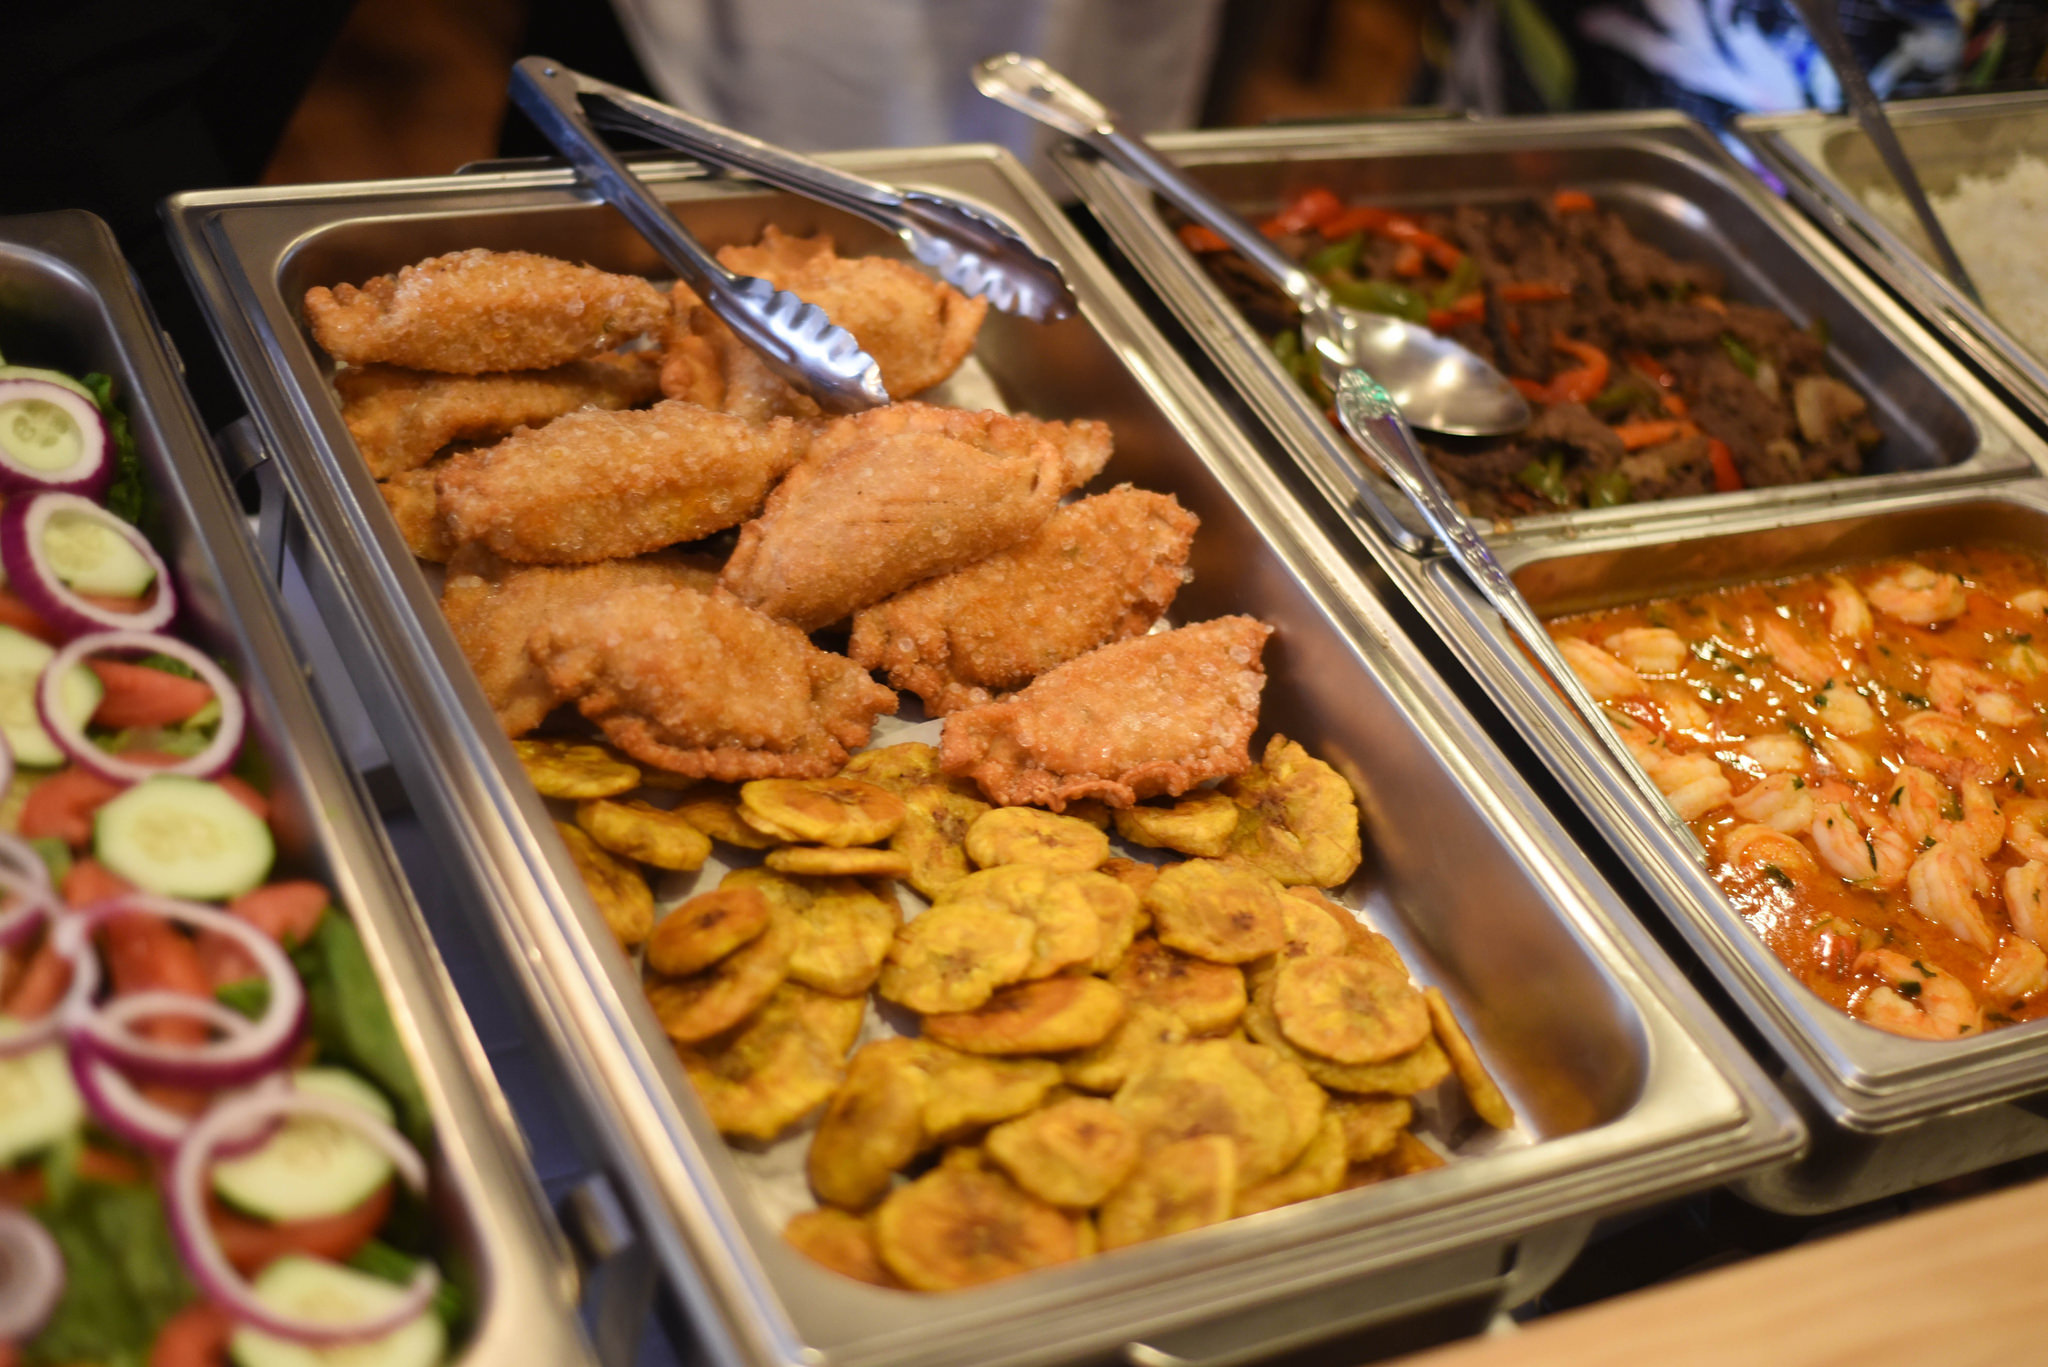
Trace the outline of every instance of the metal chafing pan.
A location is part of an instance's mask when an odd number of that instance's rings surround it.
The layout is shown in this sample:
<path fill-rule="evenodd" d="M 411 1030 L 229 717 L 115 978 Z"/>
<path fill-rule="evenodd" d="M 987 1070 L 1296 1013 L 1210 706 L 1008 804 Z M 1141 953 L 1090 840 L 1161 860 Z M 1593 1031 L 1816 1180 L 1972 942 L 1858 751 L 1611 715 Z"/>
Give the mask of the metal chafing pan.
<path fill-rule="evenodd" d="M 470 1296 L 475 1323 L 456 1349 L 459 1363 L 590 1361 L 590 1350 L 576 1322 L 576 1278 L 566 1249 L 527 1167 L 506 1108 L 362 790 L 337 755 L 249 539 L 249 531 L 111 233 L 97 217 L 77 211 L 0 219 L 0 348 L 11 361 L 113 376 L 160 509 L 158 537 L 183 592 L 185 630 L 224 663 L 246 690 L 252 733 L 268 759 L 280 871 L 327 884 L 358 929 L 431 1108 L 436 1131 L 431 1159 L 434 1214 L 444 1269 Z"/>
<path fill-rule="evenodd" d="M 1766 193 L 1700 125 L 1676 113 L 1648 112 L 1502 120 L 1425 127 L 1376 124 L 1163 135 L 1154 143 L 1217 197 L 1250 217 L 1264 216 L 1303 186 L 1326 184 L 1343 197 L 1401 208 L 1508 202 L 1567 186 L 1583 189 L 1620 213 L 1636 235 L 1680 258 L 1710 262 L 1725 272 L 1729 297 L 1778 308 L 1800 324 L 1826 321 L 1831 368 L 1867 397 L 1886 439 L 1871 458 L 1873 473 L 1856 478 L 1521 519 L 1497 539 L 1662 522 L 1710 507 L 1721 517 L 1761 508 L 1788 509 L 2033 471 L 2048 449 L 1904 311 L 1797 215 Z M 1164 220 L 1150 191 L 1070 145 L 1057 163 L 1129 259 L 1341 513 L 1411 552 L 1433 542 L 1417 516 L 1296 384 Z"/>
<path fill-rule="evenodd" d="M 1875 187 L 1897 193 L 1864 134 L 1850 118 L 1808 113 L 1742 116 L 1736 123 L 1742 137 L 1783 181 L 1792 199 L 1870 271 L 1920 311 L 1931 325 L 2043 421 L 2048 423 L 2048 358 L 2024 347 L 1987 310 L 1965 296 L 1925 256 L 1921 247 L 1894 230 L 1866 206 L 1861 194 Z M 1903 148 L 1929 194 L 1949 192 L 1963 174 L 1986 175 L 2006 171 L 2022 152 L 2048 158 L 2048 90 L 1906 102 L 1886 107 Z M 2043 245 L 2044 272 L 2048 272 L 2048 245 Z"/>
<path fill-rule="evenodd" d="M 1856 1022 L 1809 991 L 1748 928 L 1697 860 L 1627 781 L 1447 560 L 1431 560 L 1418 577 L 1420 602 L 1429 616 L 1609 839 L 1769 1045 L 1816 1123 L 1814 1151 L 1804 1165 L 1747 1182 L 1745 1191 L 1774 1208 L 1827 1210 L 2048 1149 L 2048 1121 L 2040 1114 L 2048 1088 L 2048 1024 L 2030 1022 L 1948 1045 L 1905 1040 Z M 2048 554 L 2048 481 L 2029 479 L 1994 487 L 1924 491 L 1847 508 L 1759 509 L 1676 527 L 1606 529 L 1501 547 L 1502 562 L 1539 614 L 1552 615 L 1804 573 L 1890 555 L 1961 545 L 2011 546 Z"/>
<path fill-rule="evenodd" d="M 1067 270 L 1081 313 L 1050 327 L 993 314 L 951 398 L 979 397 L 1047 417 L 1107 418 L 1119 444 L 1107 478 L 1172 492 L 1203 519 L 1180 620 L 1248 611 L 1276 625 L 1264 719 L 1336 764 L 1357 786 L 1371 835 L 1368 870 L 1353 890 L 1423 975 L 1450 993 L 1526 1120 L 1495 1144 L 1467 1138 L 1452 1166 L 974 1290 L 927 1298 L 865 1287 L 816 1268 L 784 1245 L 700 1107 L 444 625 L 342 424 L 322 360 L 302 330 L 296 302 L 309 284 L 358 279 L 456 247 L 527 248 L 654 275 L 656 259 L 622 222 L 554 170 L 384 184 L 183 195 L 167 208 L 174 236 L 316 551 L 315 595 L 385 733 L 401 776 L 452 864 L 490 892 L 497 932 L 588 1106 L 608 1124 L 614 1162 L 711 1360 L 755 1364 L 1013 1364 L 1084 1360 L 1233 1362 L 1428 1313 L 1464 1323 L 1525 1297 L 1560 1272 L 1595 1213 L 1711 1184 L 1794 1153 L 1803 1130 L 1387 617 L 1360 576 L 1297 507 L 1052 204 L 1005 152 L 977 147 L 845 155 L 846 167 L 967 197 L 1006 219 Z M 639 171 L 705 242 L 751 240 L 770 221 L 789 231 L 832 230 L 847 251 L 893 251 L 895 243 L 856 219 L 675 163 L 644 163 Z"/>

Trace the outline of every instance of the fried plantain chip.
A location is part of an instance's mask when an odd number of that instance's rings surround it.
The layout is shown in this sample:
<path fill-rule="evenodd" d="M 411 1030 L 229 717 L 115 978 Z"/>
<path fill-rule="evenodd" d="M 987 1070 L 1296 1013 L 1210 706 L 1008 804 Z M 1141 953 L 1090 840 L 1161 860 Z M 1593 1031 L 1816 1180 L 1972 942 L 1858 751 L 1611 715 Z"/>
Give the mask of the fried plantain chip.
<path fill-rule="evenodd" d="M 1342 911 L 1327 903 L 1320 905 L 1290 895 L 1282 899 L 1281 911 L 1287 939 L 1276 953 L 1247 963 L 1244 967 L 1248 983 L 1255 987 L 1290 959 L 1343 956 L 1351 950 L 1352 938 L 1339 923 L 1331 911 Z"/>
<path fill-rule="evenodd" d="M 1380 1157 L 1366 1162 L 1353 1164 L 1346 1173 L 1343 1185 L 1347 1190 L 1444 1166 L 1446 1160 L 1409 1130 L 1397 1135 L 1391 1148 Z"/>
<path fill-rule="evenodd" d="M 909 874 L 909 861 L 894 850 L 858 847 L 802 846 L 787 845 L 770 850 L 765 858 L 766 865 L 776 871 L 813 877 L 902 878 Z"/>
<path fill-rule="evenodd" d="M 1205 1134 L 1226 1135 L 1237 1145 L 1237 1178 L 1243 1185 L 1262 1181 L 1282 1170 L 1299 1152 L 1292 1121 L 1267 1082 L 1238 1055 L 1236 1041 L 1200 1040 L 1162 1048 L 1134 1069 L 1112 1100 L 1138 1128 L 1148 1155 L 1163 1145 Z"/>
<path fill-rule="evenodd" d="M 640 786 L 642 777 L 640 769 L 603 746 L 584 741 L 523 739 L 512 741 L 515 752 L 537 790 L 544 797 L 579 800 L 614 796 Z"/>
<path fill-rule="evenodd" d="M 1037 1107 L 1060 1082 L 1060 1068 L 1050 1060 L 1035 1058 L 1001 1058 L 970 1055 L 921 1039 L 922 1051 L 917 1057 L 931 1084 L 926 1096 L 923 1124 L 928 1143 L 954 1143 Z"/>
<path fill-rule="evenodd" d="M 730 1033 L 694 1046 L 677 1046 L 677 1055 L 721 1134 L 767 1141 L 779 1134 L 826 1102 L 842 1079 L 844 1054 L 860 1028 L 863 1004 L 857 1000 L 838 998 L 787 981 L 777 987 L 760 1010 Z"/>
<path fill-rule="evenodd" d="M 577 804 L 575 822 L 602 848 L 616 855 L 667 870 L 696 871 L 710 855 L 711 839 L 687 820 L 639 799 L 590 799 Z"/>
<path fill-rule="evenodd" d="M 1296 886 L 1286 889 L 1291 898 L 1322 910 L 1345 934 L 1349 946 L 1343 952 L 1355 957 L 1372 959 L 1398 971 L 1405 978 L 1412 976 L 1392 941 L 1363 922 L 1358 916 L 1317 889 L 1304 886 Z"/>
<path fill-rule="evenodd" d="M 740 848 L 761 850 L 771 848 L 779 842 L 765 835 L 740 820 L 738 792 L 724 785 L 706 784 L 691 789 L 671 811 L 673 815 L 694 826 L 714 840 Z"/>
<path fill-rule="evenodd" d="M 1236 1146 L 1224 1135 L 1207 1135 L 1168 1144 L 1148 1154 L 1131 1178 L 1104 1200 L 1097 1212 L 1098 1238 L 1103 1249 L 1121 1248 L 1230 1219 L 1238 1183 Z"/>
<path fill-rule="evenodd" d="M 1334 1193 L 1343 1184 L 1348 1164 L 1345 1132 L 1341 1119 L 1326 1115 L 1305 1147 L 1290 1166 L 1271 1179 L 1242 1188 L 1235 1197 L 1233 1214 L 1246 1215 Z"/>
<path fill-rule="evenodd" d="M 630 951 L 645 941 L 652 930 L 654 905 L 651 891 L 639 870 L 607 853 L 579 828 L 564 822 L 554 823 L 605 922 L 622 947 Z"/>
<path fill-rule="evenodd" d="M 1404 976 L 1372 960 L 1348 957 L 1291 959 L 1278 967 L 1271 986 L 1274 1016 L 1281 1030 L 1295 1047 L 1341 1064 L 1382 1063 L 1419 1046 L 1430 1032 L 1430 1011 L 1423 998 Z"/>
<path fill-rule="evenodd" d="M 821 779 L 758 779 L 743 784 L 740 789 L 740 818 L 751 827 L 776 839 L 842 848 L 870 845 L 888 838 L 903 821 L 904 804 L 896 794 L 856 778 L 841 777 Z"/>
<path fill-rule="evenodd" d="M 1435 1086 L 1450 1074 L 1450 1061 L 1431 1035 L 1413 1050 L 1381 1063 L 1341 1064 L 1297 1049 L 1280 1029 L 1273 1012 L 1271 979 L 1253 993 L 1243 1017 L 1249 1037 L 1300 1066 L 1313 1080 L 1329 1090 L 1362 1094 L 1381 1093 L 1410 1096 Z"/>
<path fill-rule="evenodd" d="M 1248 998 L 1243 971 L 1231 965 L 1212 963 L 1178 953 L 1150 937 L 1136 939 L 1128 952 L 1108 978 L 1133 1003 L 1146 1003 L 1168 1011 L 1182 1021 L 1190 1033 L 1201 1035 L 1217 1034 L 1228 1030 L 1243 1016 Z"/>
<path fill-rule="evenodd" d="M 1032 962 L 1037 929 L 1032 921 L 982 901 L 941 901 L 900 928 L 893 938 L 876 987 L 883 997 L 925 1014 L 972 1010 L 985 1003 L 997 988 L 1020 980 Z"/>
<path fill-rule="evenodd" d="M 771 908 L 771 921 L 763 932 L 709 969 L 678 979 L 651 972 L 644 984 L 648 999 L 665 1032 L 678 1043 L 695 1044 L 731 1029 L 764 1003 L 786 977 L 788 961 L 796 940 L 794 917 L 778 908 Z"/>
<path fill-rule="evenodd" d="M 1003 807 L 988 811 L 975 821 L 966 835 L 966 854 L 983 870 L 1005 865 L 1031 865 L 1067 872 L 1093 871 L 1110 856 L 1109 841 L 1102 831 L 1081 820 L 1032 807 Z"/>
<path fill-rule="evenodd" d="M 1108 859 L 1098 868 L 1097 872 L 1114 878 L 1132 889 L 1141 899 L 1145 891 L 1158 876 L 1159 866 L 1121 856 Z"/>
<path fill-rule="evenodd" d="M 1060 1060 L 1062 1076 L 1069 1085 L 1088 1092 L 1108 1094 L 1118 1090 L 1133 1068 L 1162 1046 L 1181 1043 L 1189 1037 L 1188 1028 L 1176 1014 L 1150 1003 L 1131 1003 L 1121 1024 L 1101 1042 Z"/>
<path fill-rule="evenodd" d="M 1197 790 L 1166 806 L 1140 804 L 1113 813 L 1117 834 L 1134 844 L 1174 850 L 1191 856 L 1219 858 L 1229 853 L 1242 809 L 1225 793 L 1212 790 Z"/>
<path fill-rule="evenodd" d="M 822 1201 L 851 1210 L 867 1209 L 887 1191 L 894 1174 L 913 1159 L 926 1142 L 923 1116 L 930 1082 L 920 1062 L 924 1047 L 917 1040 L 893 1038 L 864 1045 L 847 1066 L 845 1079 L 829 1099 L 807 1153 L 807 1172 L 812 1190 Z"/>
<path fill-rule="evenodd" d="M 906 798 L 911 790 L 923 785 L 937 785 L 970 797 L 979 798 L 979 788 L 970 780 L 953 778 L 942 772 L 936 747 L 919 742 L 904 742 L 861 752 L 852 756 L 840 771 L 840 777 L 860 780 Z"/>
<path fill-rule="evenodd" d="M 1349 784 L 1330 766 L 1308 754 L 1301 746 L 1278 735 L 1271 737 L 1258 767 L 1225 781 L 1222 788 L 1243 810 L 1231 842 L 1231 853 L 1287 885 L 1342 886 L 1355 872 L 1362 858 L 1358 806 Z"/>
<path fill-rule="evenodd" d="M 977 818 L 991 810 L 987 803 L 934 783 L 914 785 L 902 794 L 905 807 L 904 822 L 890 839 L 890 848 L 908 859 L 907 881 L 927 898 L 935 899 L 974 871 L 965 848 L 966 833 Z"/>
<path fill-rule="evenodd" d="M 870 1220 L 837 1208 L 823 1207 L 795 1214 L 784 1228 L 784 1238 L 801 1253 L 827 1269 L 875 1286 L 899 1288 L 903 1285 L 881 1261 Z"/>
<path fill-rule="evenodd" d="M 789 963 L 790 978 L 839 996 L 858 996 L 875 982 L 902 918 L 894 896 L 850 877 L 821 880 L 810 892 L 808 904 L 798 913 L 799 937 Z"/>
<path fill-rule="evenodd" d="M 1165 945 L 1212 962 L 1237 965 L 1278 951 L 1285 942 L 1286 930 L 1282 910 L 1283 889 L 1271 877 L 1249 866 L 1197 859 L 1165 867 L 1143 895 L 1144 905 L 1153 917 L 1156 936 Z"/>
<path fill-rule="evenodd" d="M 1366 1162 L 1391 1152 L 1400 1134 L 1412 1123 L 1414 1107 L 1407 1097 L 1339 1094 L 1329 1098 L 1328 1112 L 1343 1128 L 1347 1157 L 1352 1162 Z"/>
<path fill-rule="evenodd" d="M 927 1015 L 921 1024 L 924 1036 L 947 1046 L 975 1054 L 1009 1055 L 1067 1052 L 1100 1043 L 1123 1019 L 1126 1008 L 1122 994 L 1107 982 L 1088 976 L 1057 976 L 998 989 L 983 1006 L 967 1012 Z"/>
<path fill-rule="evenodd" d="M 1102 921 L 1082 882 L 1074 875 L 1034 865 L 1008 865 L 980 871 L 951 886 L 935 905 L 981 905 L 1030 920 L 1035 928 L 1033 957 L 1022 976 L 1028 979 L 1047 977 L 1070 966 L 1091 962 L 1100 945 Z"/>
<path fill-rule="evenodd" d="M 1090 972 L 1107 975 L 1121 962 L 1142 927 L 1143 917 L 1137 895 L 1127 886 L 1113 878 L 1098 872 L 1070 874 L 1072 882 L 1095 909 L 1099 922 L 1099 940 L 1096 952 L 1088 965 Z"/>
<path fill-rule="evenodd" d="M 991 1129 L 984 1144 L 987 1155 L 1027 1192 L 1054 1205 L 1079 1209 L 1095 1206 L 1127 1179 L 1139 1160 L 1141 1149 L 1137 1132 L 1113 1103 L 1094 1098 L 1069 1097 Z"/>
<path fill-rule="evenodd" d="M 1111 825 L 1111 809 L 1099 799 L 1083 798 L 1069 801 L 1063 811 L 1063 815 L 1085 822 L 1100 831 L 1107 832 Z"/>
<path fill-rule="evenodd" d="M 1502 1130 L 1512 1129 L 1515 1122 L 1512 1106 L 1484 1065 L 1441 991 L 1432 987 L 1424 990 L 1428 1014 L 1438 1040 L 1449 1058 L 1451 1066 L 1477 1115 L 1489 1126 Z"/>
<path fill-rule="evenodd" d="M 678 977 L 698 972 L 730 954 L 765 930 L 770 920 L 770 902 L 757 890 L 745 887 L 724 887 L 697 895 L 678 905 L 655 926 L 647 942 L 646 963 L 660 974 Z"/>
<path fill-rule="evenodd" d="M 1285 1154 L 1289 1162 L 1312 1140 L 1327 1110 L 1329 1098 L 1327 1093 L 1297 1064 L 1268 1048 L 1234 1035 L 1224 1040 L 1238 1060 L 1261 1078 L 1271 1090 L 1288 1122 L 1289 1138 Z"/>
<path fill-rule="evenodd" d="M 908 1285 L 919 1290 L 946 1290 L 983 1284 L 1020 1273 L 1073 1260 L 1081 1256 L 1077 1226 L 1074 1218 L 1022 1190 L 998 1171 L 941 1166 L 891 1193 L 874 1215 L 875 1238 L 884 1264 Z"/>

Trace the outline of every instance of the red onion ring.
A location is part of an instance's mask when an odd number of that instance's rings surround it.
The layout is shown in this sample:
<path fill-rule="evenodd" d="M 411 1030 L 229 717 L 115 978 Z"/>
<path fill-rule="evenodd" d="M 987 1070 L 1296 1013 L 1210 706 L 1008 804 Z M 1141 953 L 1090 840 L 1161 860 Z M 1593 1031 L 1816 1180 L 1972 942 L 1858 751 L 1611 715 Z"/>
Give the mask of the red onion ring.
<path fill-rule="evenodd" d="M 244 1032 L 239 1014 L 211 999 L 173 993 L 139 993 L 81 1011 L 70 1027 L 75 1037 L 136 1080 L 165 1082 L 177 1087 L 218 1088 L 249 1082 L 280 1065 L 295 1041 L 307 1006 L 304 986 L 284 950 L 254 925 L 221 909 L 137 892 L 99 902 L 66 919 L 83 923 L 87 933 L 115 916 L 132 912 L 151 914 L 227 935 L 251 956 L 269 983 L 270 995 L 263 1015 Z M 171 1013 L 195 1015 L 213 1022 L 212 1010 L 236 1017 L 228 1037 L 194 1045 L 146 1039 L 133 1029 L 136 1018 Z"/>
<path fill-rule="evenodd" d="M 68 1031 L 76 1020 L 89 1009 L 102 977 L 98 957 L 90 951 L 86 929 L 80 918 L 50 904 L 49 944 L 71 964 L 71 980 L 63 998 L 49 1012 L 10 1034 L 0 1035 L 0 1058 L 18 1056 L 46 1046 Z"/>
<path fill-rule="evenodd" d="M 151 631 L 111 630 L 90 633 L 71 640 L 47 663 L 36 685 L 36 706 L 42 725 L 63 752 L 83 767 L 114 782 L 135 783 L 163 773 L 212 779 L 228 770 L 240 748 L 246 723 L 246 708 L 239 689 L 209 656 L 180 640 Z M 212 689 L 221 711 L 215 735 L 203 751 L 170 764 L 143 764 L 105 751 L 86 736 L 82 723 L 74 722 L 62 707 L 62 685 L 67 672 L 90 656 L 114 651 L 165 654 L 189 666 Z"/>
<path fill-rule="evenodd" d="M 0 832 L 0 874 L 11 874 L 46 891 L 51 891 L 53 884 L 48 864 L 28 841 L 13 833 Z M 0 781 L 0 794 L 4 792 L 9 783 Z M 0 748 L 6 747 L 4 737 L 0 737 Z M 6 775 L 11 782 L 11 768 Z"/>
<path fill-rule="evenodd" d="M 59 1302 L 66 1283 L 66 1270 L 61 1251 L 48 1231 L 24 1210 L 0 1208 L 0 1344 L 24 1343 L 41 1329 Z"/>
<path fill-rule="evenodd" d="M 67 1054 L 76 1085 L 96 1120 L 117 1137 L 157 1156 L 171 1154 L 198 1120 L 161 1106 L 145 1097 L 132 1081 L 87 1045 L 74 1044 Z M 265 1144 L 276 1126 L 264 1123 L 238 1139 L 225 1139 L 215 1148 L 218 1156 L 237 1156 Z M 291 1081 L 282 1071 L 266 1075 L 247 1089 L 229 1095 L 244 1095 L 288 1089 Z"/>
<path fill-rule="evenodd" d="M 41 922 L 59 913 L 61 909 L 49 884 L 46 869 L 40 885 L 30 876 L 17 875 L 13 869 L 0 864 L 0 894 L 13 899 L 13 904 L 0 911 L 0 948 L 14 948 L 27 939 Z"/>
<path fill-rule="evenodd" d="M 95 402 L 62 385 L 32 377 L 9 377 L 0 381 L 0 403 L 38 399 L 64 411 L 78 428 L 82 439 L 79 458 L 67 469 L 45 471 L 21 464 L 0 448 L 0 491 L 10 495 L 47 489 L 95 498 L 111 483 L 115 465 L 110 458 L 111 443 L 105 418 Z"/>
<path fill-rule="evenodd" d="M 169 623 L 178 606 L 165 563 L 141 532 L 89 499 L 67 493 L 45 492 L 9 501 L 0 510 L 0 564 L 17 594 L 48 623 L 67 636 L 96 631 L 120 630 L 153 631 Z M 81 512 L 102 520 L 108 528 L 124 538 L 155 569 L 154 600 L 136 612 L 116 612 L 94 604 L 62 582 L 46 565 L 40 541 L 51 516 L 62 511 Z"/>
<path fill-rule="evenodd" d="M 354 1129 L 389 1158 L 403 1181 L 416 1193 L 424 1193 L 428 1177 L 425 1158 L 394 1129 L 350 1102 L 302 1090 L 262 1095 L 244 1094 L 219 1102 L 190 1129 L 177 1150 L 165 1180 L 166 1207 L 182 1259 L 204 1293 L 242 1323 L 267 1334 L 315 1346 L 370 1340 L 391 1333 L 426 1311 L 439 1281 L 438 1269 L 424 1261 L 392 1309 L 354 1324 L 332 1324 L 286 1315 L 263 1305 L 227 1260 L 207 1221 L 205 1184 L 214 1156 L 221 1145 L 264 1121 L 295 1113 L 316 1115 Z"/>

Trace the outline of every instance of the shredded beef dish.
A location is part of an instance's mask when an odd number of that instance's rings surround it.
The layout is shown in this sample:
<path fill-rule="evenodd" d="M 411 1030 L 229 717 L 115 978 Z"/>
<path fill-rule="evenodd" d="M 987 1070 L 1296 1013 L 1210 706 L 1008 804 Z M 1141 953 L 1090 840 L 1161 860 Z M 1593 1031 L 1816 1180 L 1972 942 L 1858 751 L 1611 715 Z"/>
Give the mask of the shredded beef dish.
<path fill-rule="evenodd" d="M 1862 473 L 1865 457 L 1882 439 L 1862 395 L 1827 373 L 1825 331 L 1803 329 L 1777 310 L 1724 299 L 1722 274 L 1709 264 L 1679 261 L 1635 237 L 1619 215 L 1568 189 L 1534 202 L 1415 213 L 1348 205 L 1320 187 L 1299 194 L 1261 227 L 1288 253 L 1308 266 L 1342 303 L 1425 323 L 1497 364 L 1536 407 L 1534 422 L 1509 438 L 1427 438 L 1423 446 L 1454 497 L 1473 516 L 1498 519 L 1837 478 Z M 1327 405 L 1329 398 L 1312 357 L 1303 354 L 1294 307 L 1206 229 L 1186 224 L 1180 235 L 1301 383 Z"/>

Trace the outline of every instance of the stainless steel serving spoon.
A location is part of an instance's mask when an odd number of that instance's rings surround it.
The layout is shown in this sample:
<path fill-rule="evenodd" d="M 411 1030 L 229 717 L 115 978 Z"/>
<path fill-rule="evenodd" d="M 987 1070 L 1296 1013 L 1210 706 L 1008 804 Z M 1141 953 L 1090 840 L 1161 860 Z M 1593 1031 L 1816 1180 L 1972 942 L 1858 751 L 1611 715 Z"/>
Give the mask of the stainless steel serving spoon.
<path fill-rule="evenodd" d="M 811 395 L 827 412 L 857 412 L 891 402 L 877 365 L 849 332 L 833 323 L 823 310 L 761 278 L 737 276 L 714 259 L 597 136 L 581 106 L 576 73 L 545 58 L 528 57 L 514 66 L 510 87 L 511 99 L 596 191 L 646 238 L 664 260 L 742 340 L 757 351 L 776 374 Z"/>
<path fill-rule="evenodd" d="M 1111 111 L 1042 61 L 1013 53 L 983 60 L 972 74 L 981 93 L 1081 142 L 1212 230 L 1301 307 L 1305 344 L 1327 355 L 1334 350 L 1377 377 L 1412 426 L 1455 435 L 1499 435 L 1519 430 L 1532 419 L 1528 403 L 1496 368 L 1468 349 L 1417 323 L 1339 305 L 1316 278 L 1288 257 L 1137 136 L 1122 129 Z"/>
<path fill-rule="evenodd" d="M 1603 710 L 1567 662 L 1564 655 L 1490 549 L 1455 504 L 1416 441 L 1397 403 L 1372 375 L 1352 364 L 1333 348 L 1319 351 L 1322 373 L 1335 394 L 1339 421 L 1353 440 L 1377 459 L 1382 469 L 1414 504 L 1460 569 L 1546 671 L 1600 744 L 1615 760 L 1653 812 L 1686 847 L 1706 858 L 1699 842 L 1618 735 Z"/>

